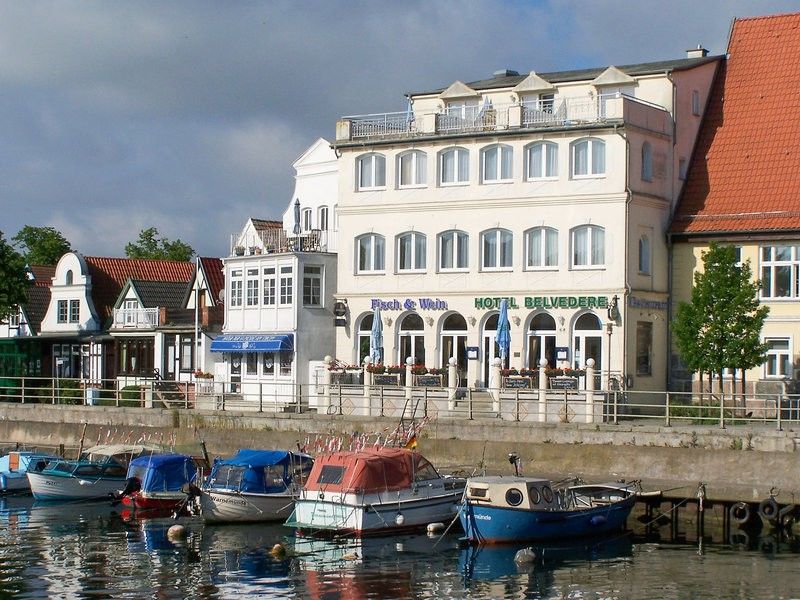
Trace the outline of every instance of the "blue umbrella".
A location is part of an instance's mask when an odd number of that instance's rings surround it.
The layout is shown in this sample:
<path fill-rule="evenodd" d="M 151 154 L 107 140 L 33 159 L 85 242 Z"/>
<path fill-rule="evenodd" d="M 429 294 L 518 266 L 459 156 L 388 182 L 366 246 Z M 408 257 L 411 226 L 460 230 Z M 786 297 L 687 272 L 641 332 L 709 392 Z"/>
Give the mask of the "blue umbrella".
<path fill-rule="evenodd" d="M 376 307 L 373 316 L 373 322 L 370 335 L 370 359 L 373 365 L 381 362 L 381 351 L 383 344 L 383 330 L 379 306 Z"/>
<path fill-rule="evenodd" d="M 299 198 L 295 200 L 294 209 L 294 223 L 293 232 L 296 236 L 300 234 L 300 205 Z"/>
<path fill-rule="evenodd" d="M 500 311 L 498 320 L 495 340 L 499 348 L 502 365 L 505 366 L 510 347 L 510 325 L 508 317 L 508 304 L 506 299 L 502 299 L 500 306 Z"/>

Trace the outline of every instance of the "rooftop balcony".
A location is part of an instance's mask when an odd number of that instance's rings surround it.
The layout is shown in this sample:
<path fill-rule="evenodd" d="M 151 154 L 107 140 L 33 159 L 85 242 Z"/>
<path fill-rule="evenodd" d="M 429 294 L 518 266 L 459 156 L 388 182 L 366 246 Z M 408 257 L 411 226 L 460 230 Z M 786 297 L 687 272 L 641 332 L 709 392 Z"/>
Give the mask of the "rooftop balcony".
<path fill-rule="evenodd" d="M 159 308 L 136 308 L 134 309 L 118 308 L 113 309 L 113 328 L 152 329 L 159 325 Z"/>
<path fill-rule="evenodd" d="M 666 114 L 665 108 L 619 93 L 603 95 L 565 98 L 495 106 L 491 105 L 458 107 L 435 113 L 422 113 L 402 112 L 349 116 L 341 118 L 337 124 L 336 141 L 342 143 L 372 141 L 388 141 L 424 137 L 456 135 L 472 133 L 559 128 L 579 128 L 592 125 L 625 121 L 629 103 L 635 103 Z"/>
<path fill-rule="evenodd" d="M 283 229 L 264 229 L 252 235 L 232 234 L 230 240 L 230 257 L 297 252 L 337 252 L 337 235 L 335 230 L 327 230 L 313 229 L 295 234 L 287 235 Z"/>

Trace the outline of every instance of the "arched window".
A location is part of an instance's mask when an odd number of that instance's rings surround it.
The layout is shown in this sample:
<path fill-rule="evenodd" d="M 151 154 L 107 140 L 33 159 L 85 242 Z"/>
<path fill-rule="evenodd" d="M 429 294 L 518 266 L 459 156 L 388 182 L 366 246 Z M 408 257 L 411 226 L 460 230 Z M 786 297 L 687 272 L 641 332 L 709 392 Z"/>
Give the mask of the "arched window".
<path fill-rule="evenodd" d="M 558 148 L 557 144 L 550 142 L 537 142 L 526 147 L 526 176 L 528 180 L 542 179 L 547 178 L 554 178 L 558 176 Z"/>
<path fill-rule="evenodd" d="M 398 157 L 398 187 L 409 187 L 424 186 L 426 183 L 427 159 L 426 153 L 418 150 L 401 153 Z"/>
<path fill-rule="evenodd" d="M 652 148 L 649 142 L 644 142 L 642 146 L 642 151 L 641 178 L 646 181 L 651 181 L 653 176 L 653 167 Z"/>
<path fill-rule="evenodd" d="M 587 138 L 571 143 L 572 177 L 591 177 L 605 175 L 605 141 L 594 138 Z"/>
<path fill-rule="evenodd" d="M 68 285 L 72 285 L 73 283 L 73 272 L 72 270 L 68 270 L 65 275 L 65 284 Z"/>
<path fill-rule="evenodd" d="M 405 316 L 402 320 L 399 326 L 399 353 L 398 362 L 403 365 L 408 357 L 412 357 L 414 364 L 425 364 L 424 324 L 421 316 L 415 313 L 412 313 Z"/>
<path fill-rule="evenodd" d="M 458 385 L 466 385 L 467 366 L 468 364 L 466 352 L 467 342 L 467 324 L 465 318 L 456 312 L 447 316 L 443 322 L 440 339 L 441 356 L 440 367 L 447 367 L 451 358 L 455 358 L 459 376 Z"/>
<path fill-rule="evenodd" d="M 531 321 L 528 332 L 528 367 L 534 369 L 538 367 L 541 359 L 546 359 L 549 367 L 554 368 L 556 364 L 555 349 L 556 345 L 556 324 L 554 319 L 549 313 L 540 313 L 535 315 Z"/>
<path fill-rule="evenodd" d="M 418 232 L 410 232 L 399 235 L 397 239 L 397 272 L 418 271 L 424 271 L 426 267 L 426 236 Z"/>
<path fill-rule="evenodd" d="M 651 271 L 651 261 L 650 242 L 649 238 L 645 233 L 639 238 L 638 249 L 639 274 L 650 275 Z"/>
<path fill-rule="evenodd" d="M 357 158 L 357 172 L 358 190 L 366 190 L 379 189 L 385 187 L 385 158 L 382 154 L 372 153 Z"/>
<path fill-rule="evenodd" d="M 468 269 L 468 235 L 461 231 L 452 230 L 444 232 L 439 235 L 439 268 L 441 271 L 464 270 Z"/>
<path fill-rule="evenodd" d="M 439 180 L 441 185 L 449 185 L 465 183 L 469 182 L 469 153 L 465 148 L 455 147 L 441 151 L 439 155 Z"/>
<path fill-rule="evenodd" d="M 371 331 L 374 319 L 373 313 L 369 313 L 364 315 L 359 324 L 358 330 L 357 355 L 355 358 L 356 364 L 362 364 L 364 358 L 370 355 L 370 345 Z"/>
<path fill-rule="evenodd" d="M 361 273 L 372 272 L 382 272 L 385 268 L 385 241 L 383 236 L 376 234 L 367 234 L 356 238 L 357 256 L 357 272 Z"/>
<path fill-rule="evenodd" d="M 318 228 L 322 231 L 327 231 L 329 227 L 329 222 L 328 218 L 329 214 L 329 210 L 327 206 L 323 206 L 318 208 Z"/>
<path fill-rule="evenodd" d="M 487 270 L 496 269 L 507 269 L 512 267 L 513 253 L 513 236 L 510 231 L 502 229 L 493 229 L 483 232 L 481 235 L 482 260 L 481 264 L 483 269 Z"/>
<path fill-rule="evenodd" d="M 526 268 L 535 268 L 556 267 L 558 264 L 558 234 L 557 230 L 547 227 L 537 227 L 526 232 Z"/>
<path fill-rule="evenodd" d="M 605 253 L 604 228 L 593 225 L 584 225 L 576 228 L 572 230 L 572 267 L 598 267 L 605 265 Z"/>
<path fill-rule="evenodd" d="M 511 181 L 513 176 L 512 168 L 513 154 L 511 146 L 503 144 L 497 144 L 487 147 L 481 150 L 481 180 L 485 183 L 491 183 L 507 181 Z"/>
<path fill-rule="evenodd" d="M 595 362 L 596 373 L 602 372 L 602 328 L 600 320 L 594 313 L 583 313 L 576 321 L 573 330 L 573 367 L 578 368 L 585 368 L 587 359 L 592 358 Z"/>

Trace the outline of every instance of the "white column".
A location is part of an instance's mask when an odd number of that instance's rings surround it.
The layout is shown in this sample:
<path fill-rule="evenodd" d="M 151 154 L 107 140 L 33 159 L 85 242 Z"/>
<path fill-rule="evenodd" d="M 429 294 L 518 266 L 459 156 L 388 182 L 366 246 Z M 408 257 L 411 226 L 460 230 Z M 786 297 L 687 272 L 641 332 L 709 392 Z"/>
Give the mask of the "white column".
<path fill-rule="evenodd" d="M 455 357 L 450 357 L 448 363 L 448 411 L 454 411 L 456 407 L 456 395 L 458 387 L 456 359 Z"/>
<path fill-rule="evenodd" d="M 539 422 L 547 422 L 547 402 L 546 398 L 548 386 L 548 379 L 546 374 L 546 370 L 548 363 L 546 359 L 542 358 L 539 362 Z"/>
<path fill-rule="evenodd" d="M 318 408 L 318 413 L 320 408 L 322 409 L 322 414 L 329 414 L 329 410 L 331 403 L 331 390 L 332 374 L 330 369 L 333 359 L 330 355 L 326 355 L 323 360 L 325 367 L 323 375 L 323 395 L 322 406 Z"/>
<path fill-rule="evenodd" d="M 591 423 L 594 421 L 594 414 L 593 410 L 595 383 L 594 370 L 595 363 L 594 359 L 590 358 L 586 362 L 586 373 L 585 377 L 586 385 L 585 396 L 586 408 L 585 423 Z"/>
<path fill-rule="evenodd" d="M 365 417 L 370 415 L 370 397 L 371 379 L 372 375 L 367 368 L 370 364 L 370 357 L 368 356 L 364 358 L 363 365 L 363 392 L 362 413 Z"/>
<path fill-rule="evenodd" d="M 490 388 L 490 394 L 493 400 L 493 412 L 498 413 L 500 412 L 500 398 L 501 376 L 501 360 L 499 357 L 495 357 L 492 361 L 490 369 L 490 380 L 489 384 Z"/>
<path fill-rule="evenodd" d="M 414 416 L 414 411 L 411 405 L 412 394 L 413 378 L 412 372 L 413 358 L 409 356 L 405 361 L 406 377 L 405 393 L 406 405 L 405 409 L 406 413 L 405 416 L 412 417 Z"/>

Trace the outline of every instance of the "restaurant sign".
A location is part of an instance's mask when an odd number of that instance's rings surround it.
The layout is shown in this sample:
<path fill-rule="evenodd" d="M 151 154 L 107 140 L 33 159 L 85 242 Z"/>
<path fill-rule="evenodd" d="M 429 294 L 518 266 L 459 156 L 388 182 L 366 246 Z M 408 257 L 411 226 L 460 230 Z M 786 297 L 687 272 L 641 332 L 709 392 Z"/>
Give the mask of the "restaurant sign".
<path fill-rule="evenodd" d="M 383 300 L 373 298 L 371 301 L 371 309 L 379 308 L 381 311 L 426 310 L 444 311 L 448 310 L 448 305 L 446 301 L 436 298 L 424 298 L 410 299 L 412 298 Z"/>
<path fill-rule="evenodd" d="M 587 308 L 608 309 L 608 298 L 605 296 L 532 296 L 530 297 L 524 297 L 522 303 L 525 308 L 543 308 L 547 309 L 562 308 Z M 498 309 L 502 300 L 506 298 L 509 309 L 519 308 L 516 298 L 510 297 L 480 297 L 474 299 L 474 304 L 476 309 Z"/>

